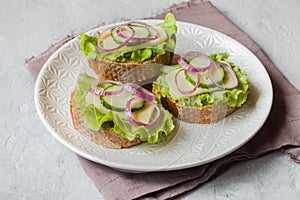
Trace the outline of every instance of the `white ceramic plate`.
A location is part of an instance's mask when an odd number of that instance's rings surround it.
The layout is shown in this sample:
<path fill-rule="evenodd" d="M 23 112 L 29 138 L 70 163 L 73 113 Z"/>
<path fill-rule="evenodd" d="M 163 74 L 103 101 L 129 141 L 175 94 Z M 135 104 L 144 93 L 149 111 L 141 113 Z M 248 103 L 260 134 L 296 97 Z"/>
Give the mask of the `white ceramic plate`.
<path fill-rule="evenodd" d="M 74 130 L 69 111 L 69 97 L 76 84 L 78 74 L 85 70 L 89 71 L 87 60 L 80 51 L 80 43 L 76 38 L 67 43 L 51 56 L 42 69 L 36 82 L 35 95 L 35 100 L 37 111 L 42 121 L 53 136 L 66 146 L 78 154 L 90 160 L 115 168 L 122 170 L 139 172 L 158 171 L 166 171 L 187 168 L 207 163 L 222 157 L 232 152 L 240 147 L 253 137 L 265 122 L 271 108 L 273 96 L 271 81 L 264 67 L 258 59 L 245 47 L 238 42 L 223 34 L 207 28 L 187 23 L 177 22 L 178 28 L 176 53 L 180 54 L 188 51 L 195 50 L 201 51 L 207 54 L 226 51 L 230 53 L 230 60 L 239 65 L 248 75 L 249 80 L 252 84 L 249 97 L 245 105 L 234 113 L 223 120 L 217 123 L 209 125 L 200 125 L 192 124 L 176 121 L 176 133 L 174 137 L 168 139 L 164 143 L 154 144 L 142 144 L 131 148 L 118 150 L 104 148 L 92 143 L 89 139 L 82 136 Z M 154 24 L 162 22 L 158 20 L 147 20 L 143 22 Z M 93 35 L 96 31 L 108 28 L 104 26 L 87 33 Z"/>

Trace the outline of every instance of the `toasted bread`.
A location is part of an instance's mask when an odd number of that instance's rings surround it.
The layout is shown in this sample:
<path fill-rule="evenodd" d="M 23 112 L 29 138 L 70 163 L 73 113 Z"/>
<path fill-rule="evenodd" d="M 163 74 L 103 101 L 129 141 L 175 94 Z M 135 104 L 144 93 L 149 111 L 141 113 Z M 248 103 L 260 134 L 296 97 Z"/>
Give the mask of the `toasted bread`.
<path fill-rule="evenodd" d="M 221 102 L 217 104 L 212 105 L 198 106 L 188 106 L 173 102 L 172 100 L 166 97 L 161 97 L 161 102 L 164 108 L 166 109 L 176 117 L 181 120 L 186 122 L 195 123 L 205 124 L 209 124 L 217 122 L 222 119 L 234 112 L 237 108 L 238 107 L 234 107 L 228 106 L 226 102 Z M 153 94 L 161 95 L 156 93 L 154 87 L 152 90 Z"/>
<path fill-rule="evenodd" d="M 100 80 L 112 80 L 119 81 L 127 75 L 127 72 L 132 71 L 133 68 L 134 70 L 135 76 L 131 76 L 131 77 L 135 77 L 134 80 L 128 80 L 128 82 L 137 82 L 137 80 L 141 81 L 149 79 L 148 75 L 144 73 L 144 68 L 140 68 L 140 70 L 139 71 L 139 67 L 151 64 L 152 63 L 166 64 L 167 65 L 172 60 L 173 54 L 172 52 L 166 51 L 167 52 L 163 55 L 156 57 L 154 57 L 150 59 L 143 62 L 130 61 L 122 62 L 116 62 L 105 59 L 99 59 L 99 58 L 92 60 L 88 60 L 89 65 L 91 68 L 93 70 Z"/>
<path fill-rule="evenodd" d="M 111 123 L 104 124 L 100 131 L 94 131 L 85 127 L 84 124 L 84 117 L 83 119 L 84 114 L 74 100 L 75 91 L 74 93 L 73 91 L 71 95 L 70 106 L 70 110 L 74 127 L 79 133 L 87 137 L 93 142 L 104 147 L 109 148 L 125 148 L 136 145 L 142 143 L 142 141 L 138 139 L 134 139 L 133 141 L 129 141 L 128 139 L 124 138 L 120 135 L 115 133 L 113 128 L 113 124 Z"/>

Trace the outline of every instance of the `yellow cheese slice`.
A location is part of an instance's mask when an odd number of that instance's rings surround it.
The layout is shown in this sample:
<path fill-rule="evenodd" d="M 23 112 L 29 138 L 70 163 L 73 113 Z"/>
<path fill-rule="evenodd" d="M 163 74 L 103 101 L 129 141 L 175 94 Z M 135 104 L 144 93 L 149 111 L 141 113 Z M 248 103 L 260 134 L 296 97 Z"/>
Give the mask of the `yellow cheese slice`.
<path fill-rule="evenodd" d="M 150 123 L 151 121 L 152 116 L 155 109 L 155 108 L 152 103 L 146 102 L 143 108 L 139 110 L 135 111 L 131 113 L 133 119 L 135 119 L 137 121 L 141 122 L 145 124 Z"/>
<path fill-rule="evenodd" d="M 102 112 L 105 113 L 107 113 L 109 110 L 104 107 L 101 103 L 100 101 L 100 97 L 97 95 L 90 92 L 88 92 L 86 96 L 86 103 L 87 105 L 92 104 Z"/>
<path fill-rule="evenodd" d="M 185 75 L 183 71 L 178 74 L 177 79 L 178 87 L 177 85 L 175 81 L 176 74 L 178 70 L 174 70 L 166 75 L 166 80 L 168 84 L 169 88 L 170 95 L 172 96 L 172 99 L 179 99 L 190 96 L 193 96 L 204 93 L 213 92 L 221 89 L 217 87 L 214 87 L 208 89 L 199 87 L 192 93 L 190 94 L 184 94 L 177 88 L 179 87 L 182 91 L 189 91 L 193 89 L 195 87 L 189 81 L 185 79 Z"/>

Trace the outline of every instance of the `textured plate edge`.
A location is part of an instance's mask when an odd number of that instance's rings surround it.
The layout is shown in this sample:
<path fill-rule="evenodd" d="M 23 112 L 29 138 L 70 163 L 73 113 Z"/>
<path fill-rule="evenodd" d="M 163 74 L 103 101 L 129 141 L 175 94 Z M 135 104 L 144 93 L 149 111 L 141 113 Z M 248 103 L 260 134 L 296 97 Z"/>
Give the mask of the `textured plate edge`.
<path fill-rule="evenodd" d="M 258 126 L 256 131 L 248 138 L 244 142 L 227 152 L 218 156 L 212 158 L 212 159 L 201 162 L 195 163 L 188 165 L 176 167 L 169 166 L 166 168 L 160 168 L 156 169 L 144 167 L 137 167 L 130 165 L 122 165 L 121 169 L 120 167 L 121 166 L 114 162 L 106 162 L 104 163 L 90 155 L 78 149 L 73 145 L 68 142 L 63 138 L 55 132 L 48 122 L 44 117 L 41 109 L 39 105 L 38 92 L 39 84 L 42 78 L 42 74 L 46 71 L 46 67 L 54 57 L 68 45 L 78 39 L 76 35 L 73 39 L 72 39 L 63 45 L 56 51 L 50 56 L 41 69 L 36 80 L 34 91 L 34 100 L 36 109 L 39 117 L 46 128 L 58 141 L 71 150 L 77 154 L 85 158 L 94 162 L 108 166 L 116 169 L 125 171 L 130 172 L 138 172 L 161 171 L 170 171 L 184 169 L 202 165 L 206 164 L 219 159 L 226 156 L 235 151 L 244 145 L 255 136 L 265 123 L 270 113 L 272 107 L 273 101 L 273 89 L 271 80 L 268 72 L 265 67 L 257 57 L 254 53 L 253 53 L 245 46 L 233 38 L 223 33 L 210 28 L 199 25 L 186 22 L 177 21 L 177 23 L 189 26 L 191 25 L 197 27 L 211 31 L 226 37 L 235 42 L 241 46 L 263 66 L 263 69 L 267 75 L 271 94 L 268 111 L 269 112 L 265 113 L 263 122 Z M 110 26 L 120 24 L 127 21 L 124 21 L 95 28 L 85 33 L 89 34 Z M 147 20 L 137 20 L 152 23 L 162 22 L 162 20 L 151 19 Z"/>

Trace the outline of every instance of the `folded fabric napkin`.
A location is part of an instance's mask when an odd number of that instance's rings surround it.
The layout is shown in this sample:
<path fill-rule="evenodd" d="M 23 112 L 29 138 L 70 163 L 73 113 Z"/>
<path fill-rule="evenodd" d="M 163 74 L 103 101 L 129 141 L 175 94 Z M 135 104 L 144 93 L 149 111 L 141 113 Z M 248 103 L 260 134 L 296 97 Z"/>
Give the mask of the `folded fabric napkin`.
<path fill-rule="evenodd" d="M 202 0 L 193 0 L 187 3 L 182 3 L 174 5 L 160 14 L 152 18 L 162 19 L 167 12 L 172 12 L 176 17 L 178 21 L 183 21 L 197 24 L 217 30 L 235 39 L 247 47 L 256 55 L 266 68 L 271 78 L 274 91 L 274 100 L 272 109 L 268 118 L 264 125 L 254 138 L 241 148 L 225 157 L 210 163 L 196 167 L 187 169 L 167 172 L 155 172 L 139 174 L 121 172 L 105 166 L 92 162 L 80 157 L 78 157 L 85 171 L 102 194 L 105 199 L 164 199 L 173 198 L 178 196 L 197 187 L 213 178 L 220 169 L 234 162 L 252 159 L 263 155 L 269 152 L 280 149 L 288 153 L 296 162 L 300 162 L 300 94 L 283 76 L 276 68 L 255 42 L 244 32 L 237 27 L 212 5 L 210 2 Z M 28 70 L 36 77 L 43 64 L 52 53 L 63 44 L 74 37 L 68 36 L 52 46 L 40 56 L 29 59 L 25 61 Z"/>

